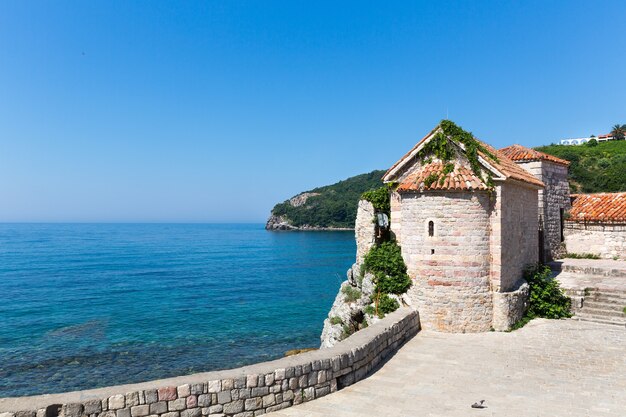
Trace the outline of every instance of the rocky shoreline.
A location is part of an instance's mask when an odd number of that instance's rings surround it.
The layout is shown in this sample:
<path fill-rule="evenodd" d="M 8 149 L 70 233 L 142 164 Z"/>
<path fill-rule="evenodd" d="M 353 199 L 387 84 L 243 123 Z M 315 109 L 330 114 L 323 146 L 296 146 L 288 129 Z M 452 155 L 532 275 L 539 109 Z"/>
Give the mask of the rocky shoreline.
<path fill-rule="evenodd" d="M 314 226 L 310 225 L 294 226 L 290 223 L 290 221 L 283 216 L 279 216 L 271 215 L 268 220 L 265 226 L 265 229 L 271 231 L 353 231 L 355 228 L 347 228 L 325 227 Z"/>

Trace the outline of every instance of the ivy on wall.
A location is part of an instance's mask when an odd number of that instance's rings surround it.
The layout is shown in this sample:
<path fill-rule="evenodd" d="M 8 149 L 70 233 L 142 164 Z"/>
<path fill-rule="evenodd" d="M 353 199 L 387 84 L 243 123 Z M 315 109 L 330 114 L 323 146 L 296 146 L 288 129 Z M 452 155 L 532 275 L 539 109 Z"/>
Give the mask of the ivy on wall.
<path fill-rule="evenodd" d="M 453 122 L 449 120 L 442 120 L 439 126 L 440 129 L 430 141 L 426 143 L 416 156 L 423 162 L 429 163 L 432 162 L 432 155 L 436 156 L 444 165 L 442 171 L 429 174 L 424 183 L 427 188 L 437 181 L 441 184 L 445 181 L 445 177 L 454 170 L 454 165 L 451 161 L 455 158 L 456 152 L 454 143 L 460 146 L 464 147 L 466 156 L 469 162 L 472 171 L 487 187 L 491 191 L 494 187 L 493 178 L 489 171 L 484 179 L 479 160 L 479 154 L 483 155 L 495 162 L 498 162 L 498 158 L 468 132 L 464 130 Z"/>
<path fill-rule="evenodd" d="M 401 254 L 401 248 L 394 240 L 381 243 L 372 247 L 365 257 L 364 262 L 362 267 L 365 272 L 369 272 L 374 275 L 375 291 L 376 295 L 374 300 L 376 307 L 375 311 L 380 317 L 399 308 L 399 303 L 388 295 L 391 294 L 401 294 L 406 292 L 411 285 L 411 280 L 407 273 L 407 268 Z"/>
<path fill-rule="evenodd" d="M 374 190 L 368 191 L 362 194 L 361 198 L 370 202 L 377 211 L 388 213 L 390 212 L 390 190 L 388 186 L 385 185 Z"/>

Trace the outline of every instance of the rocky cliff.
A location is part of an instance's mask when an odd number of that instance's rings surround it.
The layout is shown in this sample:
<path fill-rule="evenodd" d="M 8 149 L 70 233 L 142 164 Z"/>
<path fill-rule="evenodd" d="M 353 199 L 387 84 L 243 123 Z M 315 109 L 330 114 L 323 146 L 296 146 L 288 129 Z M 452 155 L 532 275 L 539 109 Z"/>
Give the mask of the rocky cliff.
<path fill-rule="evenodd" d="M 356 261 L 347 272 L 347 279 L 341 285 L 327 318 L 324 322 L 324 326 L 321 336 L 321 348 L 330 348 L 353 333 L 382 319 L 376 313 L 376 308 L 374 303 L 376 283 L 374 275 L 364 270 L 363 263 L 366 255 L 378 242 L 379 235 L 375 220 L 376 212 L 371 202 L 360 200 L 358 204 L 358 209 L 355 224 L 355 235 L 357 247 Z M 389 295 L 401 305 L 409 306 L 410 302 L 405 293 L 401 295 Z"/>
<path fill-rule="evenodd" d="M 331 185 L 320 187 L 299 194 L 279 204 L 275 205 L 266 224 L 266 229 L 271 230 L 353 230 L 358 201 L 362 193 L 380 186 L 383 171 L 372 171 L 372 172 L 355 176 Z"/>

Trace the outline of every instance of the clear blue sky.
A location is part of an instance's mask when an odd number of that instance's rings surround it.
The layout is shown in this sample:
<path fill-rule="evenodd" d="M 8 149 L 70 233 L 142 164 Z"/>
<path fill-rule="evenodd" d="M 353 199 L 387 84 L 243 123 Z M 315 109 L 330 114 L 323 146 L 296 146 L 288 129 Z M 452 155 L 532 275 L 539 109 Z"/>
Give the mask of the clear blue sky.
<path fill-rule="evenodd" d="M 371 170 L 387 168 L 446 115 L 478 137 L 499 148 L 516 142 L 531 147 L 567 137 L 606 133 L 614 123 L 626 123 L 626 1 L 407 2 L 265 1 L 140 2 L 120 1 L 41 1 L 5 0 L 0 2 L 0 221 L 132 221 L 263 222 L 272 206 L 301 191 Z"/>

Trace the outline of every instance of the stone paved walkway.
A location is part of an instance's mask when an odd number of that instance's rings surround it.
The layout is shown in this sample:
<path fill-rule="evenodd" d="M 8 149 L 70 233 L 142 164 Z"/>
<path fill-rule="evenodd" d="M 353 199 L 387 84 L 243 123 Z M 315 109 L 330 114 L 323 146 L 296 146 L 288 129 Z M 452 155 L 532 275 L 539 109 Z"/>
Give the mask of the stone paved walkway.
<path fill-rule="evenodd" d="M 269 414 L 273 417 L 293 417 L 442 416 L 544 416 L 548 417 L 567 416 L 626 416 L 626 330 L 618 327 L 568 320 L 549 320 L 537 319 L 518 331 L 510 333 L 448 334 L 423 331 L 410 341 L 376 373 L 365 380 L 331 395 L 294 407 Z M 470 405 L 480 399 L 485 399 L 486 409 L 472 409 Z"/>

